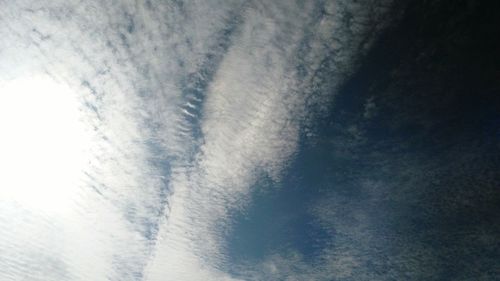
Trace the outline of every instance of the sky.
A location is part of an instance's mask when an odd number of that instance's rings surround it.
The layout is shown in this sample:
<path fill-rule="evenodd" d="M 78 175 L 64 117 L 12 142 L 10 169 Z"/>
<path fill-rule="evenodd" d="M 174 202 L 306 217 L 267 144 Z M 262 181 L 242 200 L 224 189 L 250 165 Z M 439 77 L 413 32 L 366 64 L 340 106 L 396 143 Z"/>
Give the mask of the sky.
<path fill-rule="evenodd" d="M 498 256 L 498 176 L 498 99 L 491 97 L 498 89 L 489 60 L 463 55 L 469 50 L 469 36 L 478 27 L 462 28 L 461 21 L 472 21 L 489 7 L 445 10 L 446 1 L 433 5 L 403 1 L 397 4 L 389 0 L 245 1 L 238 0 L 146 1 L 14 1 L 0 0 L 0 128 L 2 135 L 0 142 L 0 280 L 468 280 L 472 276 L 492 281 L 500 272 L 492 265 Z M 448 51 L 444 38 L 450 33 L 458 50 L 439 62 L 433 55 Z M 441 16 L 452 23 L 432 34 L 435 26 L 422 24 L 424 15 L 433 20 Z M 449 82 L 461 67 L 472 68 L 468 82 Z M 478 38 L 472 51 L 495 52 Z M 467 89 L 481 89 L 481 103 L 472 98 Z M 438 83 L 423 74 L 427 68 L 436 72 Z M 478 77 L 471 73 L 481 65 L 486 66 Z M 450 260 L 454 252 L 457 266 Z"/>

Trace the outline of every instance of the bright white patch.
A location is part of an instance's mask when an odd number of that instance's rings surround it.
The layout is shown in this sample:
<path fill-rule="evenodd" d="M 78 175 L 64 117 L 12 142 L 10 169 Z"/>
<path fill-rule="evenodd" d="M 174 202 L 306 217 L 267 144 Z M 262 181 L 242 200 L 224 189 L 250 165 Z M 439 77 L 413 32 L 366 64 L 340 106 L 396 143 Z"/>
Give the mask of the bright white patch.
<path fill-rule="evenodd" d="M 78 103 L 70 88 L 56 82 L 51 78 L 43 76 L 37 76 L 10 81 L 0 84 L 0 125 L 2 138 L 0 140 L 0 200 L 15 202 L 19 204 L 24 208 L 53 213 L 66 212 L 72 205 L 72 199 L 78 190 L 79 180 L 82 169 L 86 163 L 86 157 L 85 150 L 90 142 L 88 135 L 79 119 L 79 112 Z"/>

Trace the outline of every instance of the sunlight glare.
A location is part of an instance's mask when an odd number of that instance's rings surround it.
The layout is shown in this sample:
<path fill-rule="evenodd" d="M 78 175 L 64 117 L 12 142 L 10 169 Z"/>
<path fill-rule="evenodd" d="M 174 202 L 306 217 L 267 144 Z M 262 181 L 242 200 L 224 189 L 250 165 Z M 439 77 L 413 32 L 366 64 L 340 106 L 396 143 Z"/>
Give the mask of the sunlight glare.
<path fill-rule="evenodd" d="M 86 151 L 91 143 L 82 122 L 77 97 L 69 87 L 55 81 L 51 77 L 39 76 L 4 82 L 0 82 L 0 128 L 1 132 L 0 147 L 0 201 L 19 204 L 24 208 L 39 210 L 46 212 L 65 212 L 70 208 L 79 188 L 82 171 L 88 160 Z"/>

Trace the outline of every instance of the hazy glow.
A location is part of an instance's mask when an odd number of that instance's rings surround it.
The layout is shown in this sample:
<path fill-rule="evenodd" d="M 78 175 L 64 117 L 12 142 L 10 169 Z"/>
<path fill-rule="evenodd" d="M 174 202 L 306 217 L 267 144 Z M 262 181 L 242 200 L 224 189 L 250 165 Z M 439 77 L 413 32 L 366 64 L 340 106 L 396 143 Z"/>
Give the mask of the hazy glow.
<path fill-rule="evenodd" d="M 72 199 L 78 190 L 80 174 L 87 161 L 85 151 L 91 142 L 80 119 L 78 103 L 76 97 L 70 88 L 56 82 L 51 78 L 43 76 L 38 76 L 0 83 L 0 125 L 2 137 L 0 141 L 0 201 L 16 202 L 26 208 L 50 212 L 65 212 L 71 205 Z"/>

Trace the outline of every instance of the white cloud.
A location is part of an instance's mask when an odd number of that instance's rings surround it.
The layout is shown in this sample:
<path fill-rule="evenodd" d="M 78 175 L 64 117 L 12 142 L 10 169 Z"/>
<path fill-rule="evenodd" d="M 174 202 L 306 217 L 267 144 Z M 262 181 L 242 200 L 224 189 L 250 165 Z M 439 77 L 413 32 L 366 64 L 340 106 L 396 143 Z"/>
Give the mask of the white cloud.
<path fill-rule="evenodd" d="M 225 255 L 225 238 L 230 227 L 231 211 L 246 207 L 252 184 L 264 172 L 277 181 L 296 151 L 301 130 L 314 115 L 308 107 L 329 103 L 330 95 L 317 93 L 322 84 L 336 85 L 343 79 L 362 44 L 369 15 L 363 6 L 355 7 L 347 1 L 330 1 L 324 8 L 326 13 L 318 19 L 317 14 L 321 5 L 314 2 L 284 1 L 274 2 L 214 1 L 148 1 L 141 3 L 130 1 L 107 2 L 97 1 L 1 1 L 0 26 L 0 80 L 25 79 L 39 74 L 69 89 L 79 103 L 79 119 L 91 140 L 85 143 L 89 159 L 81 168 L 82 182 L 77 186 L 71 209 L 60 215 L 34 211 L 31 205 L 19 206 L 7 198 L 0 199 L 0 279 L 87 280 L 232 280 L 225 271 L 230 264 Z M 333 52 L 334 77 L 321 77 L 325 60 Z M 346 10 L 362 15 L 357 25 L 348 25 L 340 19 Z M 29 176 L 33 171 L 19 170 Z M 273 272 L 281 267 L 270 265 Z M 157 163 L 168 164 L 168 169 Z"/>

